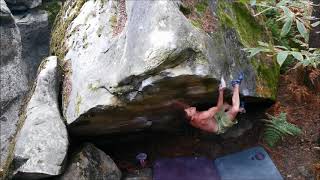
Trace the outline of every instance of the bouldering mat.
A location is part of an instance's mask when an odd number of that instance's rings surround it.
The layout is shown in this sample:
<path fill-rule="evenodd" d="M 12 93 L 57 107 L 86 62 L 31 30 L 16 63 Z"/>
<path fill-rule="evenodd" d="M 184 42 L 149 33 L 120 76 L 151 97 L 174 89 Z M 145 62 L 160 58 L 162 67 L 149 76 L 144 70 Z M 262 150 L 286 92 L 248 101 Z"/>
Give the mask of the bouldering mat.
<path fill-rule="evenodd" d="M 281 180 L 283 179 L 269 156 L 265 150 L 261 147 L 255 147 L 244 151 L 232 154 L 219 158 L 218 158 L 213 162 L 218 170 L 221 180 Z"/>
<path fill-rule="evenodd" d="M 153 180 L 220 180 L 217 170 L 212 161 L 203 157 L 178 157 L 180 158 L 168 159 L 166 158 L 158 160 L 154 163 L 153 170 Z"/>

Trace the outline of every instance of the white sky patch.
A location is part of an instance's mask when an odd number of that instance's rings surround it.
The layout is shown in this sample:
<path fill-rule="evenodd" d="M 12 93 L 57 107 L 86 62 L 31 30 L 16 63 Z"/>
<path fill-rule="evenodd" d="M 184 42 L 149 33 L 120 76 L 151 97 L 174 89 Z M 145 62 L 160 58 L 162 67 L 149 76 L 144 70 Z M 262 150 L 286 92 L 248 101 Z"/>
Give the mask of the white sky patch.
<path fill-rule="evenodd" d="M 153 47 L 168 47 L 172 42 L 173 44 L 174 38 L 174 33 L 171 31 L 164 31 L 154 30 L 150 35 L 150 40 Z"/>

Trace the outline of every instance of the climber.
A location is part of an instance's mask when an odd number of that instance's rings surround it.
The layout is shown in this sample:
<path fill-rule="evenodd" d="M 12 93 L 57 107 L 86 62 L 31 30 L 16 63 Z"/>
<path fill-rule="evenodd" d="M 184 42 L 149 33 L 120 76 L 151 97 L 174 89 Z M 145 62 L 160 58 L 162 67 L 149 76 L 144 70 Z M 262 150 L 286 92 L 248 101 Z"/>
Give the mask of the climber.
<path fill-rule="evenodd" d="M 230 81 L 233 87 L 232 105 L 223 102 L 223 94 L 226 87 L 225 79 L 222 76 L 221 81 L 219 88 L 219 94 L 217 106 L 211 108 L 206 111 L 197 111 L 196 107 L 192 107 L 186 104 L 179 101 L 175 101 L 174 104 L 178 106 L 175 107 L 181 107 L 183 108 L 187 118 L 192 126 L 201 129 L 205 131 L 214 133 L 219 134 L 223 133 L 232 126 L 237 123 L 236 117 L 238 113 L 245 113 L 244 105 L 241 101 L 241 107 L 240 105 L 239 86 L 243 78 L 243 73 L 241 73 L 237 80 Z"/>

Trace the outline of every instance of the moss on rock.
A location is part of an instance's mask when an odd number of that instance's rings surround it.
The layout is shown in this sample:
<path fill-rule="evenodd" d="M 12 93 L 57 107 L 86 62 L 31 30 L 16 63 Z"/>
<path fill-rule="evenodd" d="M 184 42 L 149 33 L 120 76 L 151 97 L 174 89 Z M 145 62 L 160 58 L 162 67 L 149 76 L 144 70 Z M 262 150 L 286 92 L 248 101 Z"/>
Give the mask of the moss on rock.
<path fill-rule="evenodd" d="M 71 79 L 72 71 L 71 63 L 70 61 L 66 61 L 62 67 L 63 71 L 63 82 L 62 97 L 63 113 L 66 114 L 66 112 L 65 112 L 69 103 L 69 97 L 71 93 L 72 87 L 72 83 Z"/>
<path fill-rule="evenodd" d="M 258 41 L 259 40 L 263 40 L 270 39 L 266 36 L 266 32 L 263 26 L 259 24 L 259 23 L 256 18 L 252 16 L 246 4 L 238 2 L 230 3 L 223 1 L 220 0 L 218 4 L 217 14 L 219 19 L 221 23 L 222 24 L 228 28 L 232 28 L 237 31 L 238 34 L 241 42 L 244 46 L 249 47 L 256 46 Z"/>
<path fill-rule="evenodd" d="M 273 100 L 277 99 L 276 98 L 277 89 L 280 69 L 279 65 L 275 62 L 273 60 L 272 64 L 268 64 L 265 62 L 261 62 L 261 60 L 257 59 L 252 59 L 251 62 L 255 69 L 257 74 L 256 85 L 256 93 L 260 95 L 262 97 L 268 97 Z M 268 57 L 264 57 L 263 60 Z"/>
<path fill-rule="evenodd" d="M 193 26 L 199 29 L 203 30 L 208 33 L 211 33 L 214 29 L 214 21 L 213 23 L 214 18 L 209 6 L 209 0 L 182 0 L 182 2 L 180 5 L 179 10 L 186 16 Z"/>
<path fill-rule="evenodd" d="M 76 115 L 78 116 L 80 113 L 80 107 L 82 102 L 82 98 L 81 95 L 77 94 L 76 101 Z"/>
<path fill-rule="evenodd" d="M 253 16 L 247 4 L 241 1 L 237 2 L 230 3 L 225 1 L 219 0 L 217 6 L 217 14 L 220 24 L 220 29 L 219 31 L 223 32 L 227 29 L 233 29 L 237 34 L 239 40 L 241 44 L 245 47 L 255 47 L 258 45 L 258 41 L 269 42 L 271 46 L 273 44 L 270 32 L 260 23 L 264 22 L 262 18 L 258 18 Z M 257 75 L 256 82 L 256 92 L 258 96 L 263 97 L 269 98 L 274 100 L 276 95 L 279 73 L 279 67 L 276 62 L 274 58 L 267 57 L 266 55 L 261 55 L 257 58 L 255 58 L 250 61 Z"/>
<path fill-rule="evenodd" d="M 205 13 L 206 9 L 207 11 L 208 5 L 208 0 L 200 0 L 200 2 L 199 0 L 195 6 L 197 12 L 201 14 Z"/>
<path fill-rule="evenodd" d="M 66 1 L 60 11 L 55 20 L 53 27 L 52 35 L 50 45 L 50 53 L 57 56 L 59 60 L 64 60 L 64 57 L 67 51 L 67 49 L 65 45 L 65 38 L 67 35 L 67 30 L 70 24 L 79 14 L 82 7 L 87 0 L 78 0 L 74 1 Z"/>

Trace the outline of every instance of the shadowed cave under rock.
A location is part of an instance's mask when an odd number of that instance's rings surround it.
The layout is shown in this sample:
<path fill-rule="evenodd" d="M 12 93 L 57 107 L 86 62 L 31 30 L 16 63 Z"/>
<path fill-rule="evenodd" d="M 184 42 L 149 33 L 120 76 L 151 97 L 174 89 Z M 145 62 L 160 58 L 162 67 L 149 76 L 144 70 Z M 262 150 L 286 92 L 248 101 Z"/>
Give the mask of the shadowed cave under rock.
<path fill-rule="evenodd" d="M 119 133 L 115 133 L 108 135 L 88 137 L 78 136 L 74 134 L 70 134 L 70 139 L 71 145 L 69 151 L 73 152 L 82 144 L 86 142 L 92 143 L 111 157 L 124 174 L 129 173 L 141 168 L 135 158 L 137 154 L 143 152 L 148 155 L 147 163 L 146 167 L 151 167 L 156 159 L 167 157 L 192 156 L 206 157 L 212 159 L 253 146 L 257 145 L 259 138 L 257 135 L 262 129 L 262 123 L 258 120 L 265 118 L 264 112 L 273 102 L 265 100 L 263 103 L 254 102 L 254 99 L 248 98 L 241 98 L 246 100 L 246 114 L 242 114 L 237 117 L 239 123 L 222 135 L 216 135 L 205 132 L 190 126 L 187 122 L 182 111 L 176 113 L 181 117 L 174 123 L 172 127 L 165 127 L 150 128 L 137 132 Z M 205 110 L 216 104 L 213 103 L 195 104 L 198 110 Z M 232 98 L 228 95 L 225 102 L 230 102 Z M 216 103 L 214 95 L 212 101 Z"/>
<path fill-rule="evenodd" d="M 140 85 L 141 89 L 118 96 L 123 102 L 127 102 L 125 106 L 113 107 L 97 106 L 84 113 L 74 122 L 68 125 L 69 133 L 76 136 L 97 137 L 112 134 L 134 132 L 143 130 L 176 132 L 184 122 L 184 113 L 182 109 L 172 104 L 173 101 L 179 101 L 187 104 L 191 106 L 196 106 L 198 110 L 205 110 L 216 105 L 218 94 L 218 81 L 212 78 L 189 75 L 183 75 L 185 76 L 170 77 L 166 77 L 159 80 L 155 80 L 146 86 Z M 271 100 L 263 98 L 245 96 L 247 97 L 242 98 L 249 106 L 253 103 L 259 106 L 264 106 L 264 104 L 272 104 Z M 231 104 L 231 99 L 232 93 L 230 89 L 226 89 L 224 94 L 225 102 Z M 239 91 L 244 93 L 247 89 L 242 84 Z M 134 98 L 132 99 L 132 94 L 134 94 Z"/>

